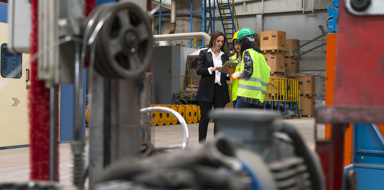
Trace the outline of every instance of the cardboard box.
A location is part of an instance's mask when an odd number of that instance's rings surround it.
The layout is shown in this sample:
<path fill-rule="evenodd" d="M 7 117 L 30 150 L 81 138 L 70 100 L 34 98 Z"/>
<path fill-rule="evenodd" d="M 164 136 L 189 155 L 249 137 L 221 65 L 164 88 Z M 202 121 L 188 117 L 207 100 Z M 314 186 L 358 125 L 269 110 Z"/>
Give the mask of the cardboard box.
<path fill-rule="evenodd" d="M 294 79 L 298 80 L 300 92 L 300 94 L 310 94 L 315 95 L 315 76 L 295 76 Z"/>
<path fill-rule="evenodd" d="M 264 56 L 271 70 L 271 74 L 275 74 L 276 72 L 280 73 L 284 73 L 285 71 L 285 57 L 283 53 L 266 53 L 268 54 L 264 54 Z"/>
<path fill-rule="evenodd" d="M 263 50 L 281 50 L 285 51 L 286 49 L 286 33 L 282 31 L 264 31 L 260 33 L 260 49 Z"/>
<path fill-rule="evenodd" d="M 286 42 L 286 50 L 288 52 L 284 55 L 287 57 L 292 57 L 293 55 L 292 49 L 297 47 L 300 46 L 300 41 L 296 39 L 287 39 Z M 300 54 L 300 49 L 299 49 L 295 51 L 295 54 L 298 55 Z"/>
<path fill-rule="evenodd" d="M 300 114 L 303 115 L 314 115 L 315 113 L 315 96 L 309 97 L 300 96 Z"/>
<path fill-rule="evenodd" d="M 255 34 L 255 43 L 259 48 L 260 46 L 260 38 L 258 37 L 261 37 L 257 34 Z"/>
<path fill-rule="evenodd" d="M 299 73 L 300 71 L 300 60 L 296 58 L 285 58 L 285 75 L 289 76 L 293 76 Z"/>

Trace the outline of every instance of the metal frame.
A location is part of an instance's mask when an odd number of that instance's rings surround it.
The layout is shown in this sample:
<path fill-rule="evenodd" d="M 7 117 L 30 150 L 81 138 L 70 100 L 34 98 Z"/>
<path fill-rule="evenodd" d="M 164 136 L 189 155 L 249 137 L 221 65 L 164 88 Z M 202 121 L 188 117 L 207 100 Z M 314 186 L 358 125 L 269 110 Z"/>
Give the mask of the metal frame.
<path fill-rule="evenodd" d="M 204 31 L 205 23 L 205 16 L 204 12 L 205 8 L 205 1 L 207 0 L 203 0 L 203 10 L 193 11 L 193 0 L 190 0 L 191 4 L 191 11 L 189 12 L 175 13 L 178 14 L 190 14 L 190 31 L 192 34 L 193 30 L 193 15 L 201 15 L 197 13 L 203 12 L 202 16 L 203 18 L 203 23 L 202 32 L 206 32 Z M 159 18 L 159 36 L 161 33 L 161 18 L 165 16 L 170 16 L 170 14 L 163 14 L 162 11 L 162 0 L 160 0 L 160 5 L 159 14 L 153 14 L 153 16 L 158 16 Z M 193 47 L 193 40 L 190 40 L 190 47 Z M 200 48 L 204 47 L 204 40 L 202 40 L 202 46 L 199 46 L 199 48 Z"/>
<path fill-rule="evenodd" d="M 155 111 L 166 112 L 171 114 L 177 118 L 181 125 L 183 129 L 183 133 L 184 135 L 182 144 L 178 145 L 174 145 L 165 147 L 159 147 L 154 149 L 157 150 L 162 150 L 173 149 L 177 149 L 179 148 L 184 149 L 188 146 L 189 140 L 189 132 L 186 121 L 184 119 L 178 112 L 172 109 L 164 107 L 149 107 L 147 108 L 142 108 L 140 111 L 140 113 L 145 113 Z"/>

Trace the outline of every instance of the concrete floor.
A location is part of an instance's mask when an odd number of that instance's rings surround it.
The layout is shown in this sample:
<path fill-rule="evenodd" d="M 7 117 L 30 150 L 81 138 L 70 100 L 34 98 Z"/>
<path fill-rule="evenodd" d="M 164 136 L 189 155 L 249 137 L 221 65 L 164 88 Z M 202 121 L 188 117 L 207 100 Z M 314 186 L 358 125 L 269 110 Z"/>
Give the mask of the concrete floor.
<path fill-rule="evenodd" d="M 27 181 L 29 178 L 29 146 L 24 148 L 6 149 L 0 151 L 0 182 L 12 181 L 17 182 Z M 181 144 L 183 137 L 182 129 L 180 125 L 171 125 L 167 126 L 157 126 L 152 128 L 152 137 L 155 147 L 174 145 Z M 59 160 L 60 182 L 64 184 L 71 184 L 72 168 L 73 168 L 72 157 L 69 144 L 65 143 L 66 144 L 60 144 L 59 149 Z M 303 118 L 299 119 L 291 119 L 284 121 L 290 123 L 298 129 L 308 146 L 312 148 L 314 147 L 314 118 Z M 189 146 L 198 146 L 198 123 L 194 124 L 188 124 L 189 131 L 190 135 Z M 213 123 L 210 122 L 208 132 L 208 140 L 213 138 Z M 319 125 L 317 131 L 318 129 L 319 138 L 324 138 L 324 125 Z"/>

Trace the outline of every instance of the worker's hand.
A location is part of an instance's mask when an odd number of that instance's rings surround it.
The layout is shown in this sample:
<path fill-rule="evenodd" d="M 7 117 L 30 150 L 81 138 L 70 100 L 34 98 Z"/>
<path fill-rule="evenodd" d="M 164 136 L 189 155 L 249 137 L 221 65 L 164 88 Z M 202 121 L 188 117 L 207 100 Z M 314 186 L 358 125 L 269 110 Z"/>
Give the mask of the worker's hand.
<path fill-rule="evenodd" d="M 242 72 L 235 72 L 237 73 L 233 73 L 231 76 L 232 81 L 234 81 L 241 77 L 242 76 Z"/>
<path fill-rule="evenodd" d="M 215 67 L 216 71 L 218 71 L 223 67 L 221 66 L 217 66 Z"/>
<path fill-rule="evenodd" d="M 235 71 L 235 70 L 232 66 L 232 64 L 230 67 L 226 67 L 225 70 L 229 73 L 227 74 L 232 75 Z"/>

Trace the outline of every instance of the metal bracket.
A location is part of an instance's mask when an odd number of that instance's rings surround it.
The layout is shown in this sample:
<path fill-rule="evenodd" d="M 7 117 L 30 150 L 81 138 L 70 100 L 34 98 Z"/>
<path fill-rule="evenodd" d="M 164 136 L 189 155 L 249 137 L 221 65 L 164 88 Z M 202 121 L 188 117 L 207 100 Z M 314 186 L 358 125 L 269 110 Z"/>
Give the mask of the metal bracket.
<path fill-rule="evenodd" d="M 362 16 L 373 15 L 384 15 L 384 1 L 382 0 L 346 0 L 346 5 L 347 9 L 351 14 L 356 15 Z"/>

